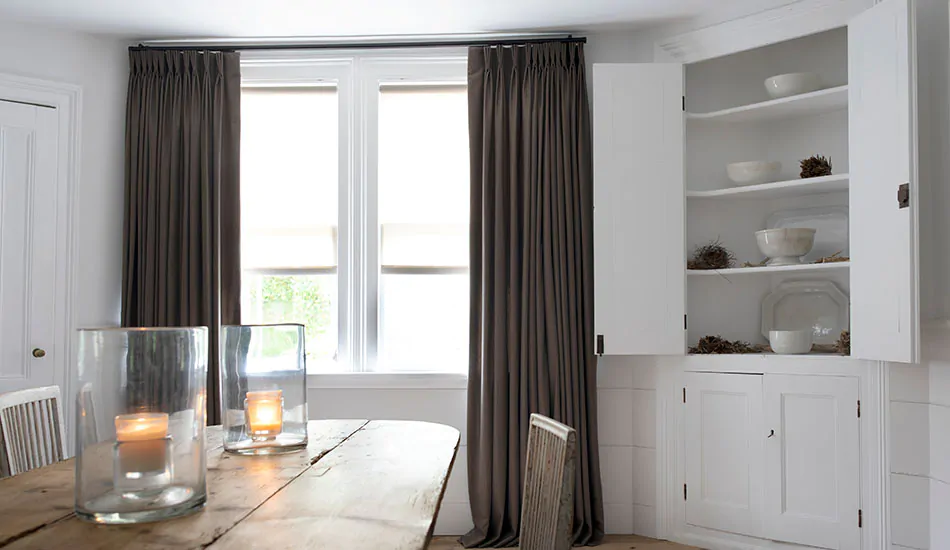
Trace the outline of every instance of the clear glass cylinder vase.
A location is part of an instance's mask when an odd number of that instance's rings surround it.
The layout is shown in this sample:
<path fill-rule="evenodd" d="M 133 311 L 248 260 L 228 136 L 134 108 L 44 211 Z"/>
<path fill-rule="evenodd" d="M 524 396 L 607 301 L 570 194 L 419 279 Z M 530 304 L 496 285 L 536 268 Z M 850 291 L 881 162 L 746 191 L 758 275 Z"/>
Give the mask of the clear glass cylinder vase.
<path fill-rule="evenodd" d="M 273 325 L 235 325 L 222 327 L 221 389 L 223 410 L 224 448 L 229 452 L 241 454 L 273 454 L 296 451 L 307 446 L 307 420 L 305 346 L 304 326 L 296 324 L 277 324 Z"/>
<path fill-rule="evenodd" d="M 77 394 L 75 510 L 81 519 L 98 523 L 117 524 L 156 521 L 185 515 L 201 509 L 206 501 L 205 407 L 208 348 L 208 333 L 205 327 L 189 328 L 128 328 L 79 330 L 79 389 Z"/>

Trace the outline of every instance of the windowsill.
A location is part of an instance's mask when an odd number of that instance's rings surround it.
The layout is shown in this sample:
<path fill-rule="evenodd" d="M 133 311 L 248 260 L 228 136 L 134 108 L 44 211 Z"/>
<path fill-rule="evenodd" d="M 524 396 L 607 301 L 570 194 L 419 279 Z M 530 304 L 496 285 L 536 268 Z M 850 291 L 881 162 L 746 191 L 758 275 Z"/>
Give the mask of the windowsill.
<path fill-rule="evenodd" d="M 368 372 L 364 373 L 341 373 L 307 374 L 307 389 L 371 389 L 375 390 L 392 389 L 466 389 L 468 384 L 468 378 L 466 374 L 450 373 L 379 373 Z"/>

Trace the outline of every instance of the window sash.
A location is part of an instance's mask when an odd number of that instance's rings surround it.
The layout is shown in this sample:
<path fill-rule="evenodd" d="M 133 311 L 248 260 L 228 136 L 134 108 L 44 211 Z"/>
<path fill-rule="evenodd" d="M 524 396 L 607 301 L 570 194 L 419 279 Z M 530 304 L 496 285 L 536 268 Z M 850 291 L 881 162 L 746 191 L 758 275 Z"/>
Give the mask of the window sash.
<path fill-rule="evenodd" d="M 357 52 L 338 51 L 326 54 L 310 51 L 288 52 L 246 52 L 242 57 L 242 87 L 268 86 L 282 88 L 334 84 L 339 102 L 339 200 L 337 244 L 337 266 L 254 268 L 243 269 L 244 273 L 272 275 L 315 274 L 336 274 L 338 297 L 338 363 L 349 366 L 351 372 L 376 372 L 379 332 L 380 274 L 460 274 L 468 272 L 468 266 L 400 266 L 380 265 L 380 226 L 378 217 L 379 99 L 380 87 L 406 86 L 407 91 L 418 85 L 436 84 L 463 87 L 467 86 L 467 53 L 464 48 L 447 48 L 420 52 L 395 51 Z"/>

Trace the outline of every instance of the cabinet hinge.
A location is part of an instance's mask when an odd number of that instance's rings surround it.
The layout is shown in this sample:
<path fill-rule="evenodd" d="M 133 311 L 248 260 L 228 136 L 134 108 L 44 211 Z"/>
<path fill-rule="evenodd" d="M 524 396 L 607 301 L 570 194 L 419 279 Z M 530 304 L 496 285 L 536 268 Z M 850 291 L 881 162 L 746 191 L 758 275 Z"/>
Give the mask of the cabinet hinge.
<path fill-rule="evenodd" d="M 686 393 L 686 389 L 684 386 L 683 391 L 683 403 L 686 403 L 687 401 Z"/>
<path fill-rule="evenodd" d="M 857 402 L 857 417 L 860 418 L 861 416 L 861 402 L 859 399 Z"/>
<path fill-rule="evenodd" d="M 596 338 L 596 355 L 604 355 L 604 335 L 598 334 Z"/>
<path fill-rule="evenodd" d="M 860 508 L 858 511 L 858 527 L 861 528 L 863 527 L 863 512 Z"/>
<path fill-rule="evenodd" d="M 687 500 L 688 498 L 687 488 L 687 484 L 684 483 L 684 500 Z"/>
<path fill-rule="evenodd" d="M 909 183 L 905 183 L 898 186 L 898 197 L 899 209 L 908 208 L 910 205 L 910 196 Z"/>

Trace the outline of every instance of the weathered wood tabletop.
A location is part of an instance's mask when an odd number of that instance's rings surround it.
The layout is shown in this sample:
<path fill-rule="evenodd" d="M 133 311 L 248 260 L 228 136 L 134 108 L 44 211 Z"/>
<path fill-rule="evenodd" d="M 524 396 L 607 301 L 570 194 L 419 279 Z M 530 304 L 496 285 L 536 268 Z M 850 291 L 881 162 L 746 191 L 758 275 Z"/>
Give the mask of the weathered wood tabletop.
<path fill-rule="evenodd" d="M 73 513 L 74 463 L 72 459 L 0 481 L 0 549 L 123 549 L 206 548 L 227 549 L 420 550 L 427 547 L 459 443 L 459 432 L 453 428 L 431 423 L 399 421 L 323 420 L 309 422 L 309 444 L 305 452 L 268 456 L 239 456 L 223 453 L 221 427 L 207 428 L 208 502 L 202 512 L 174 520 L 128 526 L 96 525 L 80 521 Z"/>

